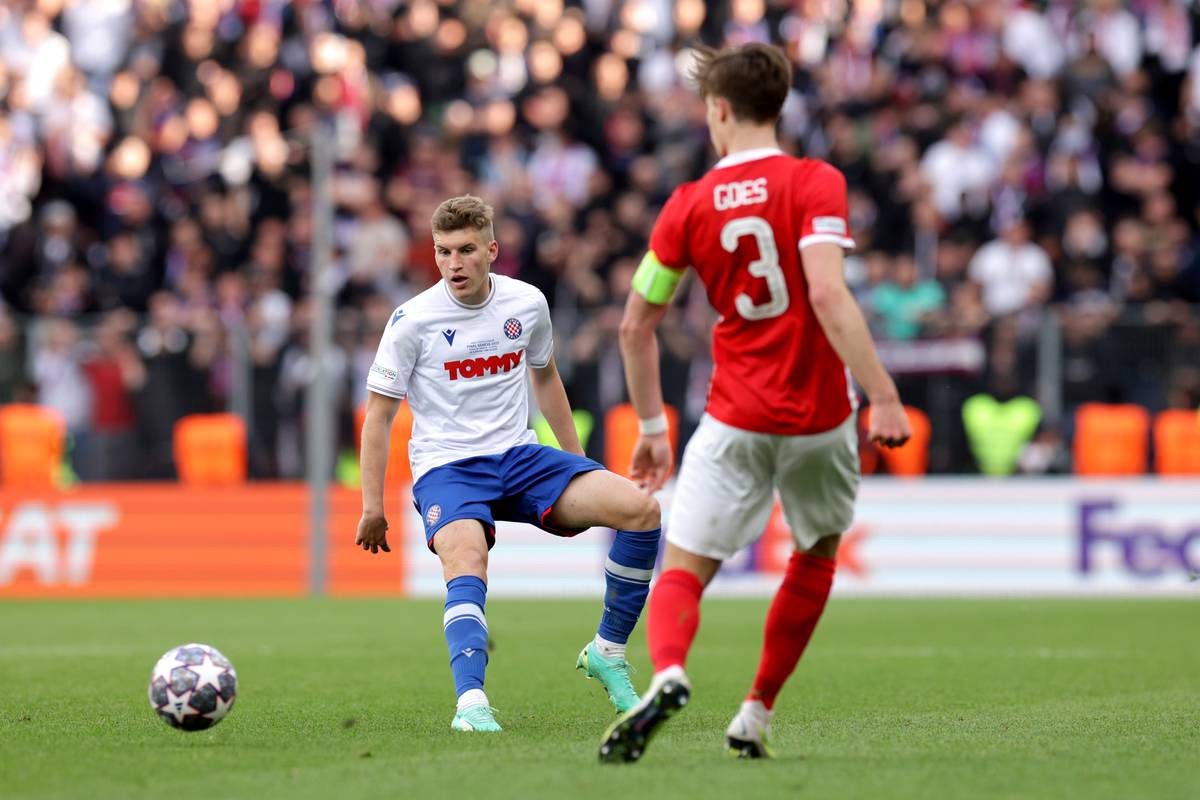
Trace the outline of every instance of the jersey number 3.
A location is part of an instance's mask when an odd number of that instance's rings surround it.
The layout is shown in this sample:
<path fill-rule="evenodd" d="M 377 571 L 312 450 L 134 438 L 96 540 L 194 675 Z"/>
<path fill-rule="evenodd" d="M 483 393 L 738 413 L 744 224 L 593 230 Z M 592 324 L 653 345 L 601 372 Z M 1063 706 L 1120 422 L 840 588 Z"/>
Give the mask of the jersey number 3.
<path fill-rule="evenodd" d="M 760 217 L 751 216 L 729 220 L 721 230 L 721 245 L 727 252 L 734 253 L 737 249 L 739 240 L 746 236 L 754 237 L 760 256 L 747 266 L 751 275 L 765 279 L 770 296 L 766 303 L 756 304 L 749 295 L 742 293 L 735 298 L 735 307 L 740 316 L 748 320 L 761 320 L 780 316 L 789 306 L 790 300 L 785 276 L 780 266 L 778 250 L 772 228 L 766 220 Z"/>

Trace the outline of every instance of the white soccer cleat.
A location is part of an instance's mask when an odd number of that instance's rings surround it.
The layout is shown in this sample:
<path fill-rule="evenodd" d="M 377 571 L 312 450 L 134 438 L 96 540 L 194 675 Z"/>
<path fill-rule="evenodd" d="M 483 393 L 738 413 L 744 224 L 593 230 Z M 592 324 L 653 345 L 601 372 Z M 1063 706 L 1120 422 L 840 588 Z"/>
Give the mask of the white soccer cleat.
<path fill-rule="evenodd" d="M 772 712 L 767 710 L 761 701 L 746 699 L 726 730 L 726 743 L 730 753 L 740 758 L 769 758 L 775 756 L 769 745 L 770 727 Z"/>

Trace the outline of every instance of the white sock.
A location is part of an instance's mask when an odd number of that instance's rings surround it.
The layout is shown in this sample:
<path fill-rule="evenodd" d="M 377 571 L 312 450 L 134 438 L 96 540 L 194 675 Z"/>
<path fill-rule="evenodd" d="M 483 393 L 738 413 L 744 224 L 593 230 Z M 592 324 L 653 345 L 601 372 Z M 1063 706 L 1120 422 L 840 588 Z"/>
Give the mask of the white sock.
<path fill-rule="evenodd" d="M 597 649 L 605 658 L 624 660 L 626 653 L 626 644 L 620 644 L 606 640 L 597 634 L 594 639 L 594 643 Z"/>
<path fill-rule="evenodd" d="M 486 706 L 490 704 L 485 693 L 480 689 L 471 689 L 459 696 L 457 702 L 457 711 L 460 712 L 470 707 L 482 705 Z"/>

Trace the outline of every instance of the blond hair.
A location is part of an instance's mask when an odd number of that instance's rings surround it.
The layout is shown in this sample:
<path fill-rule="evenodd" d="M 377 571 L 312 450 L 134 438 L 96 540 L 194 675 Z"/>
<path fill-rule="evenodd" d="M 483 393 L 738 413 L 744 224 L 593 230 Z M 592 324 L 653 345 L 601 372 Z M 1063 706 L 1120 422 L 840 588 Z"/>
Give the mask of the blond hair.
<path fill-rule="evenodd" d="M 469 194 L 444 200 L 438 207 L 432 217 L 432 230 L 434 234 L 469 229 L 483 232 L 485 242 L 490 243 L 494 238 L 493 217 L 494 209 L 479 198 Z"/>

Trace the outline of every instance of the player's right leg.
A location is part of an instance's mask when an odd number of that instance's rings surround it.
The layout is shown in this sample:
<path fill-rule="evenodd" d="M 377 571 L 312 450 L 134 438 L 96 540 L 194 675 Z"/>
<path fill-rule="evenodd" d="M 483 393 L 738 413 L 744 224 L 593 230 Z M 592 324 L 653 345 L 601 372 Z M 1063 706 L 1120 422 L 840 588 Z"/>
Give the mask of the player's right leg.
<path fill-rule="evenodd" d="M 483 690 L 488 656 L 488 632 L 484 610 L 486 599 L 486 571 L 488 551 L 485 529 L 478 520 L 463 519 L 450 522 L 440 528 L 432 544 L 442 563 L 447 589 L 443 623 L 457 698 L 457 710 L 450 726 L 457 731 L 497 732 L 502 729 L 496 722 L 487 697 Z"/>
<path fill-rule="evenodd" d="M 489 549 L 494 542 L 495 523 L 489 504 L 500 492 L 494 458 L 474 457 L 432 469 L 419 479 L 413 488 L 414 503 L 423 517 L 427 545 L 440 559 L 447 588 L 443 625 L 457 697 L 457 709 L 451 725 L 456 731 L 500 732 L 483 688 L 488 657 L 488 631 L 484 611 L 486 600 L 486 572 Z"/>
<path fill-rule="evenodd" d="M 768 611 L 760 660 L 752 688 L 729 726 L 726 737 L 730 751 L 742 758 L 758 758 L 771 756 L 768 740 L 775 699 L 801 658 L 824 611 L 833 582 L 840 532 L 850 527 L 859 479 L 856 435 L 853 416 L 837 429 L 817 436 L 789 437 L 780 445 L 776 481 L 786 519 L 798 547 L 789 562 L 781 584 Z"/>
<path fill-rule="evenodd" d="M 809 551 L 796 551 L 790 559 L 782 582 L 771 603 L 764 628 L 764 640 L 759 664 L 752 687 L 726 731 L 726 744 L 732 754 L 740 758 L 765 758 L 774 756 L 768 740 L 776 697 L 798 664 L 823 613 L 832 584 L 836 563 L 836 553 L 840 535 L 821 538 Z"/>

